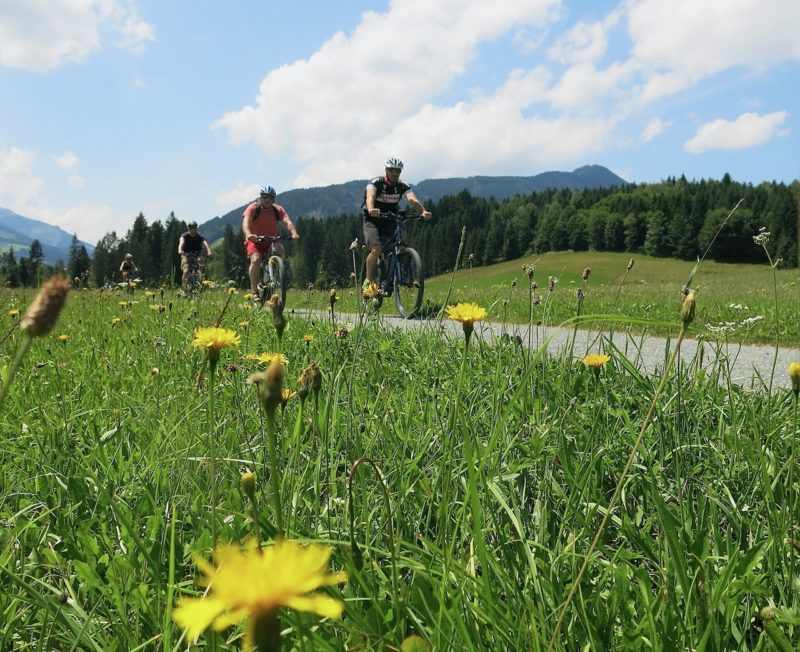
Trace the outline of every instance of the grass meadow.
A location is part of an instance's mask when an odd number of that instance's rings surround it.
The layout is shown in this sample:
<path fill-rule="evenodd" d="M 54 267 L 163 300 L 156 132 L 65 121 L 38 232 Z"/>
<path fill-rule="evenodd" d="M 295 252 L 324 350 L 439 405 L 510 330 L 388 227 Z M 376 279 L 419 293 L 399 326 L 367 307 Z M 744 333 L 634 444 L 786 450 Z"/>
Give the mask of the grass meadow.
<path fill-rule="evenodd" d="M 748 392 L 727 379 L 724 364 L 702 373 L 696 360 L 683 358 L 660 378 L 643 375 L 613 347 L 597 343 L 598 366 L 501 341 L 495 345 L 443 332 L 435 319 L 417 333 L 401 333 L 374 316 L 338 315 L 351 299 L 340 289 L 335 318 L 289 315 L 280 339 L 270 310 L 251 309 L 240 293 L 220 287 L 183 299 L 170 290 L 126 297 L 116 292 L 73 291 L 52 333 L 29 339 L 18 323 L 35 292 L 3 290 L 0 296 L 0 370 L 9 390 L 0 408 L 0 650 L 240 650 L 257 615 L 194 640 L 171 619 L 175 606 L 209 591 L 200 581 L 216 543 L 271 546 L 278 535 L 331 549 L 325 570 L 348 575 L 321 591 L 345 605 L 340 619 L 281 607 L 278 622 L 283 650 L 791 650 L 800 645 L 800 528 L 797 395 L 790 390 Z M 531 309 L 528 277 L 518 264 L 457 272 L 449 302 L 473 301 L 488 309 L 487 320 L 560 322 L 577 314 L 576 287 L 586 288 L 581 314 L 628 313 L 642 330 L 672 329 L 675 347 L 682 337 L 678 292 L 689 271 L 687 264 L 639 257 L 615 300 L 629 257 L 552 254 L 535 263 L 541 303 Z M 797 343 L 795 272 L 705 263 L 693 281 L 699 288 L 693 337 L 710 321 L 762 314 L 764 319 L 731 335 L 767 341 L 775 334 L 774 306 L 779 304 L 781 343 Z M 315 363 L 320 371 L 318 390 L 263 410 L 265 379 L 253 386 L 247 379 L 264 370 L 261 353 L 285 355 L 283 387 L 303 393 L 300 377 Z M 193 342 L 198 327 L 230 328 L 241 340 L 221 349 L 216 366 Z M 328 293 L 290 291 L 289 306 L 328 307 Z M 255 574 L 240 573 L 237 592 L 270 592 Z M 447 297 L 449 279 L 432 279 L 426 293 L 435 304 Z M 240 481 L 244 472 L 256 475 L 254 491 Z M 31 344 L 13 376 L 14 356 Z M 549 274 L 560 278 L 552 294 L 546 289 Z M 275 568 L 275 577 L 291 577 L 292 568 Z M 219 599 L 213 582 L 207 600 Z"/>

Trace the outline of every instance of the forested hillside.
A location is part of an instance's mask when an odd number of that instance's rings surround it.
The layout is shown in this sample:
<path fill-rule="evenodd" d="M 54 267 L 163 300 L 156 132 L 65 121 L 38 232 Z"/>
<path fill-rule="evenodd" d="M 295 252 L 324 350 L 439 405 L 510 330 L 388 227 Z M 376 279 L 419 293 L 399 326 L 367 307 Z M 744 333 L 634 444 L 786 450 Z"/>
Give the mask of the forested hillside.
<path fill-rule="evenodd" d="M 565 250 L 623 251 L 690 260 L 702 255 L 739 199 L 744 200 L 725 225 L 709 253 L 710 258 L 722 262 L 763 262 L 763 251 L 754 245 L 752 238 L 763 225 L 772 233 L 771 245 L 774 256 L 782 258 L 784 266 L 797 266 L 797 230 L 800 183 L 753 185 L 733 182 L 727 175 L 720 181 L 689 182 L 685 179 L 670 179 L 662 183 L 618 188 L 575 190 L 549 190 L 500 202 L 474 197 L 466 192 L 428 204 L 435 217 L 430 223 L 416 222 L 409 227 L 408 241 L 420 252 L 428 277 L 453 269 L 462 227 L 466 227 L 465 255 L 474 254 L 473 264 L 482 265 L 514 259 L 528 253 Z M 352 215 L 322 221 L 305 219 L 295 221 L 303 239 L 295 246 L 290 258 L 294 281 L 297 285 L 344 283 L 353 267 L 348 247 L 356 236 L 363 242 L 360 216 Z"/>

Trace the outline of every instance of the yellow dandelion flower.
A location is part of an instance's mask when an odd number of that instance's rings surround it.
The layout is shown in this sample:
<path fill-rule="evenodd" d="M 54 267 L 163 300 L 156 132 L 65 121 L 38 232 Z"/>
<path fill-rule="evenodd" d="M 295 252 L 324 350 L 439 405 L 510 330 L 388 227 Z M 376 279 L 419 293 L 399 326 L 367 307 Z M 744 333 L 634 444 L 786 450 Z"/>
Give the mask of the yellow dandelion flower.
<path fill-rule="evenodd" d="M 611 356 L 604 354 L 588 354 L 581 360 L 585 365 L 599 372 L 602 367 L 609 362 Z"/>
<path fill-rule="evenodd" d="M 227 294 L 233 295 L 237 294 L 237 289 L 233 287 L 229 287 L 227 291 L 229 293 Z"/>
<path fill-rule="evenodd" d="M 446 311 L 447 317 L 453 320 L 461 322 L 462 324 L 471 323 L 482 320 L 486 317 L 487 313 L 486 309 L 474 303 L 458 303 L 460 304 L 447 306 Z"/>
<path fill-rule="evenodd" d="M 285 408 L 286 405 L 291 398 L 295 393 L 294 391 L 288 388 L 284 387 L 281 391 L 281 395 L 280 402 L 281 406 Z"/>
<path fill-rule="evenodd" d="M 126 301 L 119 301 L 118 304 L 119 306 L 124 307 L 128 307 L 130 304 L 130 302 Z"/>
<path fill-rule="evenodd" d="M 306 334 L 303 339 L 306 344 L 310 344 L 313 340 L 313 336 L 311 335 Z"/>
<path fill-rule="evenodd" d="M 252 308 L 252 304 L 250 303 L 244 303 L 241 305 L 241 309 L 246 310 L 251 310 Z"/>
<path fill-rule="evenodd" d="M 215 365 L 218 359 L 221 349 L 230 346 L 237 346 L 240 342 L 240 336 L 232 330 L 226 328 L 214 327 L 202 327 L 195 330 L 195 338 L 192 343 L 194 347 L 206 349 L 210 364 Z"/>
<path fill-rule="evenodd" d="M 150 304 L 149 303 L 148 308 L 155 311 L 161 311 L 162 306 L 161 306 L 157 304 Z"/>
<path fill-rule="evenodd" d="M 62 334 L 58 336 L 59 341 L 63 343 L 66 343 L 70 338 L 70 336 L 66 334 Z"/>
<path fill-rule="evenodd" d="M 12 309 L 8 310 L 8 316 L 13 317 L 18 317 L 20 313 L 20 311 L 19 310 L 14 308 L 15 309 Z"/>
<path fill-rule="evenodd" d="M 449 318 L 462 324 L 467 344 L 468 344 L 474 328 L 474 323 L 485 318 L 487 314 L 486 309 L 474 303 L 467 302 L 463 302 L 455 305 L 449 305 L 445 310 L 446 314 Z"/>
<path fill-rule="evenodd" d="M 371 282 L 368 284 L 366 284 L 362 291 L 363 297 L 369 299 L 376 298 L 379 294 L 379 287 L 376 282 Z M 333 292 L 331 296 L 334 296 Z"/>
<path fill-rule="evenodd" d="M 247 330 L 249 326 L 249 320 L 244 320 L 240 322 L 239 325 L 242 329 Z"/>
<path fill-rule="evenodd" d="M 204 598 L 182 598 L 171 616 L 179 626 L 186 629 L 189 640 L 195 640 L 209 625 L 219 631 L 244 620 L 249 620 L 243 649 L 250 650 L 255 646 L 258 627 L 277 617 L 277 609 L 282 606 L 331 618 L 339 618 L 345 608 L 341 601 L 324 594 L 309 593 L 317 588 L 343 583 L 348 579 L 345 572 L 328 573 L 326 569 L 331 555 L 331 548 L 319 545 L 303 545 L 296 541 L 282 539 L 262 550 L 252 541 L 245 550 L 233 545 L 217 547 L 214 552 L 216 567 L 201 558 L 195 560 L 205 576 L 205 582 L 211 586 L 209 595 Z"/>
<path fill-rule="evenodd" d="M 254 296 L 252 292 L 245 292 L 247 293 L 243 294 L 243 299 L 247 301 L 251 301 Z"/>
<path fill-rule="evenodd" d="M 260 354 L 250 354 L 246 356 L 249 361 L 259 362 L 268 366 L 274 359 L 286 366 L 289 362 L 287 357 L 281 353 L 262 353 Z"/>
<path fill-rule="evenodd" d="M 789 366 L 789 374 L 792 385 L 793 390 L 796 395 L 800 394 L 800 363 L 796 362 L 792 362 Z"/>
<path fill-rule="evenodd" d="M 208 279 L 204 279 L 202 282 L 203 287 L 214 287 L 214 282 Z"/>
<path fill-rule="evenodd" d="M 144 294 L 145 298 L 151 298 L 155 296 L 155 293 L 151 291 L 145 291 Z"/>
<path fill-rule="evenodd" d="M 121 319 L 120 318 L 115 316 L 111 320 L 111 325 L 114 326 L 120 323 Z"/>

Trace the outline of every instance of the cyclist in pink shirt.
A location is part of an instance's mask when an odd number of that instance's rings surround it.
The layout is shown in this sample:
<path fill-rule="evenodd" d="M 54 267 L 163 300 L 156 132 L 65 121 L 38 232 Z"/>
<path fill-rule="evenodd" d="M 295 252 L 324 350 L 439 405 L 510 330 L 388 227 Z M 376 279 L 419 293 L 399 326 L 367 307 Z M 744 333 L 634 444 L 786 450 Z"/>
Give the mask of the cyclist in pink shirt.
<path fill-rule="evenodd" d="M 285 209 L 279 205 L 275 203 L 276 191 L 272 186 L 261 187 L 259 200 L 248 205 L 243 214 L 243 221 L 242 228 L 245 238 L 244 244 L 249 261 L 249 275 L 252 293 L 257 296 L 260 267 L 264 254 L 269 252 L 270 242 L 256 242 L 257 236 L 277 236 L 279 232 L 277 223 L 282 222 L 288 230 L 293 240 L 298 240 L 300 236 Z M 279 255 L 284 258 L 284 251 L 281 242 L 276 242 L 275 247 Z"/>

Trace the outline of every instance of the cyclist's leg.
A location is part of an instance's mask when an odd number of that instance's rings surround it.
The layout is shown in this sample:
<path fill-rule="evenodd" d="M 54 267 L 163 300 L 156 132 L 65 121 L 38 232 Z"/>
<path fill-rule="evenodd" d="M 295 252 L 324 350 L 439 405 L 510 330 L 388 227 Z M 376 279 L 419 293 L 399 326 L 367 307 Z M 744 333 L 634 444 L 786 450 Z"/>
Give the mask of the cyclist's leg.
<path fill-rule="evenodd" d="M 182 278 L 181 283 L 183 288 L 186 289 L 189 278 L 190 272 L 190 265 L 188 256 L 182 254 L 181 258 L 181 262 Z"/>
<path fill-rule="evenodd" d="M 258 287 L 260 282 L 261 264 L 263 257 L 263 253 L 257 250 L 250 254 L 249 276 L 251 288 L 251 292 L 256 296 L 258 293 Z"/>
<path fill-rule="evenodd" d="M 366 266 L 364 282 L 366 284 L 377 280 L 376 274 L 378 261 L 382 251 L 383 244 L 380 232 L 378 226 L 371 220 L 365 219 L 363 223 L 363 229 L 365 242 L 369 252 L 366 261 Z"/>

